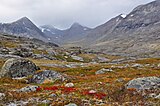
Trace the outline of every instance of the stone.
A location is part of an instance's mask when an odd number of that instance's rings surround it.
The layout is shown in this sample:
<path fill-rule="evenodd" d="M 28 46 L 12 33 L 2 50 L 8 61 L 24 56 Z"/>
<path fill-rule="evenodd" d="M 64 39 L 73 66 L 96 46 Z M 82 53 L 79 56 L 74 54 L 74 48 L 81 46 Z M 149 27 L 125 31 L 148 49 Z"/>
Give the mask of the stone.
<path fill-rule="evenodd" d="M 57 97 L 57 95 L 53 93 L 54 94 L 51 94 L 48 96 L 54 98 Z"/>
<path fill-rule="evenodd" d="M 22 77 L 26 77 L 30 75 L 33 75 L 36 71 L 40 69 L 39 67 L 35 65 L 32 61 L 26 59 L 20 58 L 13 58 L 9 59 L 6 61 L 2 67 L 2 70 L 0 72 L 0 77 L 6 77 L 15 78 Z"/>
<path fill-rule="evenodd" d="M 40 103 L 49 104 L 52 102 L 49 100 L 44 100 Z"/>
<path fill-rule="evenodd" d="M 160 68 L 160 62 L 157 66 Z"/>
<path fill-rule="evenodd" d="M 98 56 L 97 59 L 98 57 L 98 62 L 102 63 L 105 62 L 109 62 L 110 60 L 104 57 L 102 57 Z"/>
<path fill-rule="evenodd" d="M 97 92 L 94 90 L 90 90 L 89 93 L 91 94 L 95 94 Z"/>
<path fill-rule="evenodd" d="M 31 83 L 35 83 L 40 84 L 44 83 L 45 80 L 49 80 L 53 82 L 57 80 L 65 81 L 67 78 L 66 76 L 58 72 L 51 70 L 45 70 L 43 71 L 42 71 L 33 75 L 31 79 L 29 79 L 30 84 Z"/>
<path fill-rule="evenodd" d="M 22 57 L 14 55 L 4 54 L 0 54 L 0 58 L 8 59 L 13 58 L 20 58 Z"/>
<path fill-rule="evenodd" d="M 155 97 L 156 99 L 160 99 L 160 94 Z"/>
<path fill-rule="evenodd" d="M 85 60 L 81 57 L 72 55 L 71 56 L 74 60 L 83 61 Z"/>
<path fill-rule="evenodd" d="M 123 82 L 126 81 L 122 78 L 119 78 L 115 81 L 119 82 Z"/>
<path fill-rule="evenodd" d="M 15 48 L 10 50 L 12 51 L 8 53 L 11 55 L 16 55 L 22 57 L 31 57 L 33 53 L 28 49 L 24 48 Z"/>
<path fill-rule="evenodd" d="M 144 66 L 140 64 L 139 64 L 134 64 L 130 67 L 135 68 L 139 68 Z"/>
<path fill-rule="evenodd" d="M 66 105 L 64 106 L 78 106 L 78 105 L 74 103 L 70 103 Z"/>
<path fill-rule="evenodd" d="M 29 86 L 24 87 L 17 91 L 20 92 L 35 92 L 39 86 L 31 85 Z"/>
<path fill-rule="evenodd" d="M 9 49 L 5 48 L 1 48 L 0 46 L 0 54 L 8 54 L 9 53 Z"/>
<path fill-rule="evenodd" d="M 69 83 L 65 84 L 65 87 L 74 87 L 74 84 L 72 83 Z"/>
<path fill-rule="evenodd" d="M 113 70 L 111 69 L 107 69 L 103 68 L 95 72 L 96 76 L 98 74 L 103 74 L 107 72 L 113 72 Z"/>
<path fill-rule="evenodd" d="M 17 106 L 17 104 L 15 103 L 11 103 L 6 106 Z"/>
<path fill-rule="evenodd" d="M 128 82 L 125 86 L 127 89 L 133 88 L 137 90 L 141 90 L 152 89 L 156 89 L 160 88 L 160 78 L 156 77 L 144 77 L 140 78 L 137 78 L 132 80 Z"/>
<path fill-rule="evenodd" d="M 5 94 L 4 93 L 0 93 L 0 100 L 2 100 L 5 96 Z"/>

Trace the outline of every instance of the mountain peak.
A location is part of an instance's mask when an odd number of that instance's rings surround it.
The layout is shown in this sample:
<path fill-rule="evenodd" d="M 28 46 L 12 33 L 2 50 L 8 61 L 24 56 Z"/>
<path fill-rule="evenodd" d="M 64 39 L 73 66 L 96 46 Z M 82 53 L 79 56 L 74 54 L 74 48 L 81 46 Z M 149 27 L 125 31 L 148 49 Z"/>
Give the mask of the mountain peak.
<path fill-rule="evenodd" d="M 84 27 L 81 25 L 77 22 L 76 22 L 72 24 L 71 28 Z"/>
<path fill-rule="evenodd" d="M 30 21 L 30 19 L 26 17 L 23 17 L 18 20 L 21 21 L 19 20 L 23 21 Z"/>
<path fill-rule="evenodd" d="M 13 23 L 18 23 L 29 24 L 30 23 L 31 24 L 32 23 L 33 24 L 31 20 L 30 19 L 26 17 L 23 17 L 21 18 L 15 22 Z"/>

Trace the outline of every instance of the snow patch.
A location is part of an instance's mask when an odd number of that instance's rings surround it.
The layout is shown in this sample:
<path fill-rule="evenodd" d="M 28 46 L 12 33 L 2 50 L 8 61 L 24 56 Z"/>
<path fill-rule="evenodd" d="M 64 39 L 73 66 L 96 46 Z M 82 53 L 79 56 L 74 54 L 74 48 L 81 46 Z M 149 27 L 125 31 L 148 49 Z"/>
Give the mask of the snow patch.
<path fill-rule="evenodd" d="M 121 14 L 122 19 L 123 18 L 126 18 L 127 15 L 123 14 Z"/>
<path fill-rule="evenodd" d="M 86 28 L 82 29 L 85 30 L 89 30 Z"/>
<path fill-rule="evenodd" d="M 43 33 L 45 29 L 43 28 L 41 28 L 41 30 Z"/>
<path fill-rule="evenodd" d="M 132 17 L 135 15 L 132 15 L 134 14 L 130 15 Z"/>

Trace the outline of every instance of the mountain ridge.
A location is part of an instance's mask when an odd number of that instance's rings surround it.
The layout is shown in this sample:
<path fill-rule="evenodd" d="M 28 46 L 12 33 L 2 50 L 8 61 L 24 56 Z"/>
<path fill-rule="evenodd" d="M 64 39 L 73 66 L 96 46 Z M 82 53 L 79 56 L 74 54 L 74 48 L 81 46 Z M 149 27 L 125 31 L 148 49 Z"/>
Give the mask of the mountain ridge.
<path fill-rule="evenodd" d="M 18 36 L 33 38 L 38 38 L 38 39 L 46 41 L 44 33 L 42 33 L 40 29 L 31 21 L 27 17 L 23 17 L 19 19 L 18 20 L 11 23 L 6 23 L 0 24 L 0 33 L 5 34 L 13 35 Z"/>
<path fill-rule="evenodd" d="M 67 43 L 63 46 L 67 47 L 70 47 L 75 45 L 83 48 L 92 49 L 94 50 L 117 55 L 127 55 L 131 56 L 142 55 L 145 57 L 149 56 L 153 56 L 154 57 L 159 55 L 160 51 L 160 35 L 160 26 L 159 28 L 160 22 L 160 1 L 154 1 L 147 4 L 141 5 L 132 10 L 131 12 L 124 17 L 121 16 L 123 15 L 118 15 L 117 17 L 113 18 L 104 24 L 97 27 L 86 33 L 85 32 L 84 38 L 80 39 L 79 40 Z"/>
<path fill-rule="evenodd" d="M 40 30 L 41 28 L 42 30 L 46 36 L 50 38 L 51 40 L 52 41 L 53 41 L 59 44 L 63 44 L 65 42 L 72 41 L 76 39 L 82 38 L 81 34 L 85 33 L 90 30 L 92 29 L 87 27 L 86 27 L 76 22 L 74 23 L 68 28 L 64 30 L 62 30 L 55 28 L 51 25 L 46 25 L 40 26 Z"/>

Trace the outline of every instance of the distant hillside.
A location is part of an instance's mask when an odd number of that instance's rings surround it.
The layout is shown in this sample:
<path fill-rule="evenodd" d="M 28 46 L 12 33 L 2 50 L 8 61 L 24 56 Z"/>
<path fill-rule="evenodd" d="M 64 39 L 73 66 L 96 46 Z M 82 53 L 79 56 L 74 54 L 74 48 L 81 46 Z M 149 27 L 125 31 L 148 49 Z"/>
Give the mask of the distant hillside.
<path fill-rule="evenodd" d="M 127 15 L 122 15 L 122 14 L 110 20 L 104 24 L 99 26 L 81 36 L 84 36 L 84 38 L 65 44 L 65 46 L 81 46 L 83 47 L 101 51 L 107 53 L 118 55 L 140 56 L 145 57 L 152 56 L 156 57 L 159 56 L 160 52 L 160 5 L 160 1 L 158 0 L 157 0 L 150 3 L 136 7 L 132 12 Z"/>
<path fill-rule="evenodd" d="M 45 25 L 40 27 L 40 28 L 45 35 L 46 36 L 48 37 L 50 41 L 55 42 L 59 44 L 64 44 L 64 43 L 73 41 L 77 40 L 81 38 L 83 38 L 83 36 L 80 36 L 87 32 L 91 30 L 90 28 L 83 26 L 78 23 L 74 23 L 71 27 L 65 30 L 60 30 L 56 28 L 52 27 L 54 26 L 49 25 Z"/>

